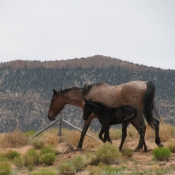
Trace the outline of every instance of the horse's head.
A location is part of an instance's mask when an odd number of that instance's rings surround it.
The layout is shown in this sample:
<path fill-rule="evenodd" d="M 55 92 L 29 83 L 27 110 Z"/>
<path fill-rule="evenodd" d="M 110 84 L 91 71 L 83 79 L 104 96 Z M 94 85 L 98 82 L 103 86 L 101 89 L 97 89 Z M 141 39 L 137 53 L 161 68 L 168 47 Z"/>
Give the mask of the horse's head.
<path fill-rule="evenodd" d="M 63 108 L 64 108 L 65 104 L 62 98 L 60 93 L 53 89 L 53 93 L 52 98 L 48 112 L 48 116 L 49 120 L 55 120 L 55 118 L 60 112 Z"/>

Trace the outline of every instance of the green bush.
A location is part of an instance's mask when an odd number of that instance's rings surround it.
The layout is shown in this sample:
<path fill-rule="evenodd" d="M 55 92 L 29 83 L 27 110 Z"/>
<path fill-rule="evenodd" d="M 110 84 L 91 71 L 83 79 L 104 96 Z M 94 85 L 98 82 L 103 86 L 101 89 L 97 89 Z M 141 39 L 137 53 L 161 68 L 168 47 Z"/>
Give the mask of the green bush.
<path fill-rule="evenodd" d="M 108 165 L 105 165 L 101 164 L 103 165 L 94 166 L 90 166 L 87 168 L 90 174 L 91 175 L 104 175 L 102 174 L 107 175 L 116 175 L 114 174 L 123 175 L 127 173 L 124 173 L 125 167 L 119 167 L 121 168 L 113 167 L 112 167 Z"/>
<path fill-rule="evenodd" d="M 20 153 L 16 151 L 12 150 L 8 150 L 5 154 L 5 156 L 6 156 L 8 160 L 12 160 L 16 157 L 19 157 L 20 155 Z"/>
<path fill-rule="evenodd" d="M 34 172 L 32 172 L 28 175 L 56 175 L 58 174 L 54 171 L 56 170 L 50 169 L 42 169 L 38 170 L 34 170 Z"/>
<path fill-rule="evenodd" d="M 58 174 L 61 175 L 72 175 L 76 173 L 76 170 L 72 162 L 70 161 L 66 161 L 61 163 L 58 165 Z"/>
<path fill-rule="evenodd" d="M 5 153 L 0 153 L 0 161 L 7 161 L 8 160 Z"/>
<path fill-rule="evenodd" d="M 95 159 L 97 163 L 101 162 L 105 164 L 108 164 L 112 162 L 118 158 L 120 157 L 120 152 L 119 154 L 118 148 L 116 148 L 113 144 L 109 143 L 106 143 L 104 144 L 97 149 L 95 153 L 96 157 Z"/>
<path fill-rule="evenodd" d="M 10 175 L 12 170 L 10 163 L 9 163 L 5 161 L 1 161 L 0 164 L 0 175 Z"/>
<path fill-rule="evenodd" d="M 32 130 L 25 132 L 25 134 L 28 138 L 29 137 L 33 135 L 36 134 L 36 131 Z"/>
<path fill-rule="evenodd" d="M 23 161 L 21 157 L 15 157 L 13 161 L 14 165 L 20 169 L 23 167 Z"/>
<path fill-rule="evenodd" d="M 41 155 L 48 153 L 51 153 L 55 155 L 57 154 L 57 152 L 53 147 L 49 146 L 46 146 L 42 148 L 40 152 L 40 156 Z"/>
<path fill-rule="evenodd" d="M 56 156 L 52 153 L 44 153 L 46 154 L 42 154 L 39 158 L 39 162 L 44 164 L 47 165 L 52 165 L 56 158 Z"/>
<path fill-rule="evenodd" d="M 28 168 L 30 172 L 31 171 L 34 169 L 34 166 L 39 164 L 39 156 L 35 149 L 30 149 L 30 151 L 29 149 L 23 157 L 24 162 L 24 166 Z"/>
<path fill-rule="evenodd" d="M 154 158 L 160 161 L 167 160 L 169 160 L 167 159 L 171 156 L 171 152 L 169 148 L 159 147 L 161 148 L 158 148 L 154 149 L 152 153 L 153 153 Z"/>
<path fill-rule="evenodd" d="M 86 164 L 84 160 L 81 156 L 76 156 L 72 161 L 72 163 L 74 166 L 76 170 L 76 171 L 83 170 L 86 165 Z"/>
<path fill-rule="evenodd" d="M 123 155 L 129 157 L 131 157 L 134 151 L 132 149 L 128 148 L 123 148 L 121 152 L 122 154 Z"/>
<path fill-rule="evenodd" d="M 30 141 L 30 144 L 36 149 L 41 149 L 44 145 L 44 141 L 43 141 L 39 139 L 34 139 Z"/>

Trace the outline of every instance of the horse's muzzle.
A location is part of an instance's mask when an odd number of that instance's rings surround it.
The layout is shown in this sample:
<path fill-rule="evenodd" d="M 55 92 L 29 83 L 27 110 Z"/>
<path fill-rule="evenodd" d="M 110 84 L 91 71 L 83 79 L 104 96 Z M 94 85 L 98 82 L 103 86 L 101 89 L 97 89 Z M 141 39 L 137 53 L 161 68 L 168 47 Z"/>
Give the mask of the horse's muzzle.
<path fill-rule="evenodd" d="M 48 115 L 48 119 L 51 121 L 54 121 L 55 119 L 55 115 L 51 114 L 52 115 Z"/>

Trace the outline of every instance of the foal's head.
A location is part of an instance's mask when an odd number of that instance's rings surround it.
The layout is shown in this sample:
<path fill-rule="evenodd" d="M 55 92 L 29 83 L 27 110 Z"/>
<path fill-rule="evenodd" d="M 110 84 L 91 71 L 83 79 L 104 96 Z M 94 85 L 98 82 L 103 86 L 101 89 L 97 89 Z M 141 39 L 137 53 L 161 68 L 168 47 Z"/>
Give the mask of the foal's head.
<path fill-rule="evenodd" d="M 98 109 L 102 106 L 98 105 L 98 102 L 92 101 L 92 99 L 87 100 L 87 99 L 84 98 L 85 102 L 84 108 L 83 117 L 84 120 L 88 120 L 88 118 L 93 111 L 95 113 L 101 109 Z"/>

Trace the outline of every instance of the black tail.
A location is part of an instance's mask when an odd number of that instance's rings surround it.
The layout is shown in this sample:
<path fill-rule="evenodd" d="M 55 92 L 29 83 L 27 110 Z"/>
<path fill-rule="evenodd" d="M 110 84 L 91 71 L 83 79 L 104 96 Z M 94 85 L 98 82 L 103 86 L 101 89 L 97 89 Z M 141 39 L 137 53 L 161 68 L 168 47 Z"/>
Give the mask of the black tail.
<path fill-rule="evenodd" d="M 148 81 L 150 82 L 147 82 L 147 89 L 144 99 L 144 103 L 143 112 L 146 119 L 148 123 L 151 127 L 155 129 L 156 126 L 159 121 L 160 117 L 157 110 L 156 109 L 154 100 L 155 94 L 155 87 L 152 81 Z"/>

